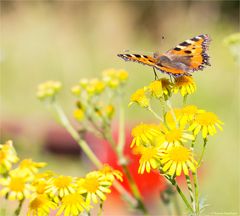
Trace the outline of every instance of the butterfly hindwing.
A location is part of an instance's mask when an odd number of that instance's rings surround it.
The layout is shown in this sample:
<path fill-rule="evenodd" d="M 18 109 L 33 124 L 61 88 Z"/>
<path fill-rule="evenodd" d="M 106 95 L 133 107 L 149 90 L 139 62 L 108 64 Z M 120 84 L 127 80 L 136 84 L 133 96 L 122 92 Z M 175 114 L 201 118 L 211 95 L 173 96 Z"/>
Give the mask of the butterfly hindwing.
<path fill-rule="evenodd" d="M 203 69 L 205 65 L 210 65 L 209 61 L 209 57 L 207 53 L 205 52 L 208 50 L 209 42 L 211 41 L 210 37 L 206 34 L 204 34 L 192 38 L 183 42 L 178 45 L 173 49 L 167 51 L 166 55 L 168 55 L 172 60 L 181 61 L 181 59 L 185 59 L 185 61 L 189 67 L 190 70 L 194 71 Z"/>

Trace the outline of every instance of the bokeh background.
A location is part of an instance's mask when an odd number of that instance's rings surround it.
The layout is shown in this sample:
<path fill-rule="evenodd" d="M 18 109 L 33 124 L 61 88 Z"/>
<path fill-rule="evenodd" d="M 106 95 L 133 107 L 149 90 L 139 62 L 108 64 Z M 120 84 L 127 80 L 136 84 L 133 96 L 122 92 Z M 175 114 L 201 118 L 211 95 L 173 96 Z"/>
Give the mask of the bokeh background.
<path fill-rule="evenodd" d="M 126 49 L 131 51 L 150 55 L 155 51 L 163 52 L 185 40 L 199 34 L 206 33 L 212 37 L 210 49 L 211 62 L 212 66 L 194 74 L 198 89 L 196 93 L 187 99 L 189 104 L 194 104 L 201 108 L 215 112 L 224 123 L 224 131 L 210 139 L 201 174 L 200 185 L 201 194 L 209 205 L 205 211 L 205 215 L 223 214 L 228 213 L 239 214 L 239 139 L 238 135 L 239 103 L 239 68 L 233 56 L 228 47 L 224 45 L 223 40 L 229 35 L 239 31 L 239 1 L 1 1 L 1 30 L 0 53 L 1 77 L 0 102 L 1 144 L 7 139 L 13 139 L 21 158 L 31 157 L 35 160 L 49 162 L 49 168 L 66 175 L 81 175 L 93 168 L 87 162 L 76 145 L 64 130 L 57 125 L 53 117 L 36 98 L 35 94 L 37 85 L 41 82 L 47 80 L 60 80 L 64 85 L 64 90 L 60 96 L 60 100 L 70 118 L 74 105 L 74 100 L 69 89 L 82 78 L 92 78 L 100 76 L 101 72 L 108 68 L 123 68 L 129 72 L 129 83 L 126 89 L 125 102 L 128 129 L 141 121 L 154 121 L 151 115 L 136 107 L 127 108 L 129 97 L 134 90 L 148 84 L 153 78 L 152 69 L 135 63 L 126 63 L 120 59 L 116 55 Z M 153 215 L 166 214 L 162 208 L 160 201 L 148 202 Z M 181 99 L 176 97 L 174 103 L 176 107 Z M 120 215 L 116 208 L 110 215 Z"/>

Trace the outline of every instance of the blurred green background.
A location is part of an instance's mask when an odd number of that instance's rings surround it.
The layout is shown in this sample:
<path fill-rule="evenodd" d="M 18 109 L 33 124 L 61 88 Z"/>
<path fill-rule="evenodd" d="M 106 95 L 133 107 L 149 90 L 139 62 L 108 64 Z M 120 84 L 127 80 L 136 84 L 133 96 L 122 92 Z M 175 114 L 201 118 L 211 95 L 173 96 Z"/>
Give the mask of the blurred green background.
<path fill-rule="evenodd" d="M 74 101 L 69 89 L 82 78 L 93 78 L 100 75 L 102 71 L 109 68 L 126 69 L 129 73 L 129 82 L 125 94 L 126 113 L 129 125 L 139 121 L 139 116 L 143 117 L 141 121 L 154 121 L 152 117 L 139 108 L 135 107 L 127 108 L 129 97 L 134 90 L 148 84 L 153 78 L 152 68 L 133 63 L 126 63 L 120 59 L 116 55 L 126 49 L 145 54 L 150 54 L 157 50 L 163 52 L 183 41 L 199 34 L 206 33 L 210 35 L 212 39 L 209 52 L 212 66 L 194 74 L 198 89 L 196 93 L 188 98 L 188 103 L 216 113 L 224 123 L 224 131 L 219 133 L 215 137 L 210 138 L 204 165 L 200 188 L 209 205 L 204 214 L 208 215 L 221 214 L 232 212 L 234 216 L 239 214 L 239 165 L 239 142 L 238 138 L 239 127 L 238 123 L 239 111 L 238 103 L 239 69 L 227 46 L 223 44 L 224 38 L 231 34 L 239 31 L 239 1 L 122 1 L 1 1 L 1 42 L 0 46 L 1 84 L 0 95 L 1 143 L 6 139 L 14 139 L 21 157 L 32 157 L 36 160 L 47 161 L 50 168 L 65 174 L 78 175 L 82 172 L 79 168 L 80 160 L 76 157 L 54 156 L 50 154 L 42 154 L 43 136 L 54 120 L 51 115 L 35 97 L 36 88 L 39 83 L 46 80 L 60 80 L 64 85 L 64 90 L 60 96 L 61 102 L 70 116 L 74 106 Z M 176 97 L 175 105 L 179 104 L 180 98 Z M 61 158 L 61 166 L 58 164 Z"/>

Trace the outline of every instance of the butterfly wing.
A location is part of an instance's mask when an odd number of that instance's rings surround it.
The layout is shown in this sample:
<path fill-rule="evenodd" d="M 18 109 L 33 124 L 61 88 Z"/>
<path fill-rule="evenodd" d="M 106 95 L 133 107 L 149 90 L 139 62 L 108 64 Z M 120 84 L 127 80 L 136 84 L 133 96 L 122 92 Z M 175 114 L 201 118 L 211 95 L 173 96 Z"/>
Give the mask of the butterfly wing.
<path fill-rule="evenodd" d="M 171 67 L 171 65 L 158 65 L 158 59 L 151 56 L 142 55 L 138 54 L 118 54 L 118 56 L 126 61 L 131 61 L 140 63 L 146 65 L 156 68 L 156 69 L 161 71 L 162 73 L 166 73 L 170 75 L 177 76 L 185 74 L 185 71 L 181 69 L 177 68 Z"/>
<path fill-rule="evenodd" d="M 135 54 L 119 54 L 117 55 L 126 61 L 131 61 L 141 63 L 153 67 L 162 72 L 173 76 L 192 75 L 188 73 L 198 70 L 202 70 L 205 65 L 210 65 L 209 61 L 209 57 L 206 52 L 210 41 L 209 35 L 203 34 L 205 35 L 200 35 L 185 41 L 179 44 L 179 45 L 163 54 L 154 55 L 154 57 L 145 55 Z"/>
<path fill-rule="evenodd" d="M 207 53 L 208 47 L 211 40 L 209 36 L 207 34 L 203 34 L 192 38 L 181 43 L 174 48 L 166 52 L 165 55 L 170 58 L 173 62 L 179 62 L 185 64 L 188 68 L 189 72 L 192 72 L 203 69 L 205 65 L 210 65 L 209 61 L 209 57 Z"/>
<path fill-rule="evenodd" d="M 118 54 L 118 58 L 119 57 L 125 60 L 126 61 L 131 61 L 140 63 L 146 65 L 154 67 L 156 63 L 156 59 L 150 56 L 137 54 Z"/>

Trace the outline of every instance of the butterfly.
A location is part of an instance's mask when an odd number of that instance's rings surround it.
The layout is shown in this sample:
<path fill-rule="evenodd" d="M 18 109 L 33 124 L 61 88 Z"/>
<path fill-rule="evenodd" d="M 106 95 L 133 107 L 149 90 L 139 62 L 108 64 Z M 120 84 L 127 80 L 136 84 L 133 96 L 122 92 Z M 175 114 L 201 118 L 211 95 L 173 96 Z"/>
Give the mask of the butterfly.
<path fill-rule="evenodd" d="M 141 63 L 153 67 L 155 75 L 155 80 L 157 76 L 155 69 L 174 77 L 183 76 L 191 76 L 191 73 L 198 70 L 202 70 L 206 65 L 210 65 L 209 60 L 210 56 L 206 53 L 208 49 L 211 40 L 208 34 L 203 34 L 194 37 L 183 42 L 178 45 L 174 48 L 169 50 L 162 54 L 158 52 L 154 52 L 153 56 L 137 54 L 119 54 L 117 55 L 126 61 L 131 61 Z"/>

